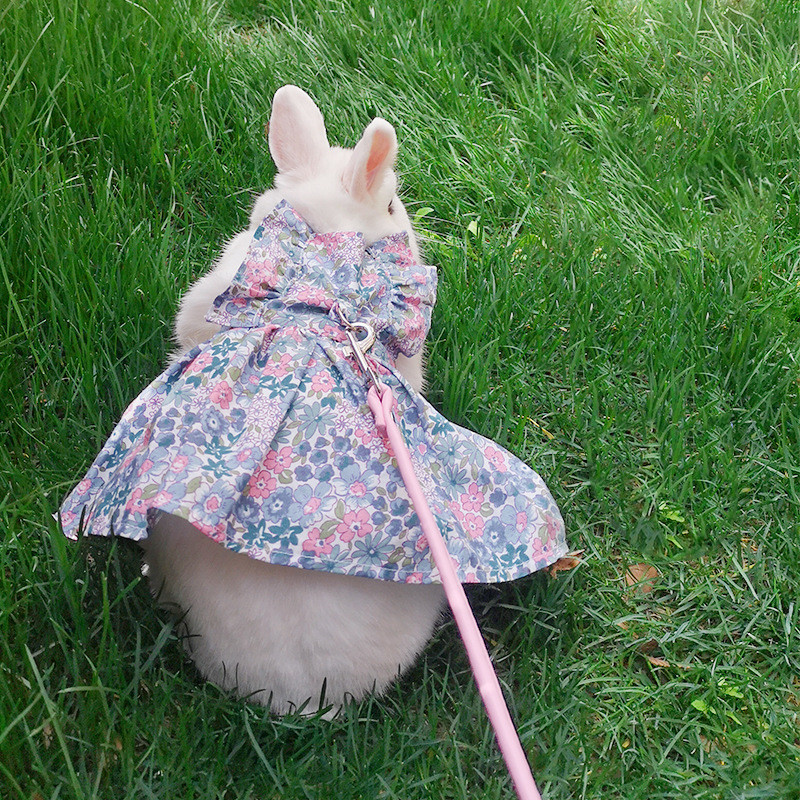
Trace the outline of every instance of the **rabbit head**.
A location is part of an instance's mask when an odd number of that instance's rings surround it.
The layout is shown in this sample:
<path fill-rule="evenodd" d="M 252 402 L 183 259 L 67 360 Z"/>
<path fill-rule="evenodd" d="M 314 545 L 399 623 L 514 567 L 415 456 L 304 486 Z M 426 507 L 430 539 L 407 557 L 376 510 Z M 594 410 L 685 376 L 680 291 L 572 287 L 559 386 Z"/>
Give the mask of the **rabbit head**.
<path fill-rule="evenodd" d="M 376 118 L 368 126 L 353 150 L 329 146 L 323 115 L 309 95 L 297 86 L 287 85 L 277 90 L 274 96 L 269 127 L 269 148 L 278 172 L 275 179 L 275 189 L 268 191 L 255 202 L 250 225 L 257 225 L 281 197 L 289 202 L 316 232 L 359 231 L 368 245 L 386 236 L 403 231 L 408 233 L 412 250 L 418 259 L 419 253 L 409 217 L 396 192 L 397 183 L 393 168 L 397 153 L 397 140 L 394 128 L 384 119 Z"/>

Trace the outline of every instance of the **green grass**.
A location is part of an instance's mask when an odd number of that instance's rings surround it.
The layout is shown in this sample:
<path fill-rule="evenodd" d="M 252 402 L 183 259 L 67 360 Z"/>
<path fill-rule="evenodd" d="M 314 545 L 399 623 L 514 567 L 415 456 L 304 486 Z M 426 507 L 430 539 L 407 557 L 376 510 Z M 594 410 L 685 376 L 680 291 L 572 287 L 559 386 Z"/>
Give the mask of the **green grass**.
<path fill-rule="evenodd" d="M 511 791 L 452 623 L 444 624 L 416 669 L 384 698 L 363 703 L 338 720 L 275 719 L 198 681 L 165 617 L 154 609 L 129 542 L 64 542 L 51 516 L 63 495 L 80 478 L 123 409 L 164 364 L 177 298 L 245 220 L 251 193 L 267 187 L 274 172 L 262 137 L 272 92 L 285 82 L 303 85 L 324 108 L 332 141 L 351 144 L 372 115 L 382 114 L 398 127 L 405 198 L 424 229 L 428 258 L 439 267 L 441 288 L 431 339 L 429 396 L 450 418 L 499 440 L 544 474 L 566 517 L 571 545 L 586 551 L 581 567 L 554 580 L 539 576 L 472 594 L 538 780 L 547 798 L 800 798 L 800 430 L 798 353 L 800 337 L 800 7 L 789 0 L 437 2 L 189 0 L 12 0 L 0 9 L 0 398 L 0 797 L 18 800 L 58 798 L 434 798 L 510 798 Z M 643 562 L 659 569 L 650 592 L 626 587 L 626 568 Z"/>

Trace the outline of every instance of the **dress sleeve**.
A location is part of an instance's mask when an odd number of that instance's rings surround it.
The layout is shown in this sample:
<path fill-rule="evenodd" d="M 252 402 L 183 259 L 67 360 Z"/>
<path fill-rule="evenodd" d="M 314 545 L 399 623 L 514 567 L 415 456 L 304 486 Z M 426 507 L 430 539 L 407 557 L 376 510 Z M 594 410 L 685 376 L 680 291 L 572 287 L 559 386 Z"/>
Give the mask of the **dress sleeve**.
<path fill-rule="evenodd" d="M 371 303 L 374 316 L 374 329 L 394 357 L 401 353 L 409 357 L 420 351 L 430 327 L 432 311 L 436 297 L 437 277 L 435 267 L 417 263 L 410 249 L 406 234 L 398 234 L 387 239 L 370 249 L 368 260 L 362 272 L 362 283 L 374 282 Z"/>
<path fill-rule="evenodd" d="M 294 280 L 303 258 L 304 244 L 309 235 L 309 230 L 305 222 L 298 218 L 286 203 L 282 202 L 256 229 L 244 260 L 226 290 L 216 298 L 206 317 L 207 321 L 226 327 L 238 326 L 249 327 L 261 324 L 263 301 L 275 298 Z"/>

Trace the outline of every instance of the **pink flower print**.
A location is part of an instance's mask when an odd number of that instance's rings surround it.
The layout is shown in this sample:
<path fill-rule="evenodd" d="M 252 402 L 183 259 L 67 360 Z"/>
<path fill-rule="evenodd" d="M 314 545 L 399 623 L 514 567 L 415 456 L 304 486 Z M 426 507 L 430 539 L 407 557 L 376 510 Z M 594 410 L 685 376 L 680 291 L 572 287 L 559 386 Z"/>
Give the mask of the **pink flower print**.
<path fill-rule="evenodd" d="M 361 509 L 355 512 L 353 511 L 345 513 L 342 521 L 337 527 L 336 531 L 342 541 L 347 542 L 351 541 L 355 535 L 361 537 L 365 536 L 373 530 L 373 526 L 369 524 L 370 514 L 366 509 Z"/>
<path fill-rule="evenodd" d="M 232 389 L 228 383 L 224 380 L 217 383 L 213 388 L 210 394 L 210 398 L 213 403 L 223 409 L 228 409 L 233 398 L 233 394 Z"/>
<path fill-rule="evenodd" d="M 325 372 L 318 372 L 313 375 L 311 383 L 312 391 L 328 393 L 333 387 L 333 380 L 329 373 Z"/>
<path fill-rule="evenodd" d="M 342 231 L 336 231 L 334 232 L 324 233 L 314 237 L 318 242 L 328 249 L 333 249 L 343 244 L 347 244 L 347 234 Z"/>
<path fill-rule="evenodd" d="M 274 261 L 268 260 L 263 253 L 254 252 L 250 258 L 246 261 L 245 282 L 248 287 L 248 294 L 252 297 L 263 297 L 266 291 L 271 288 L 277 280 L 277 271 Z"/>
<path fill-rule="evenodd" d="M 316 497 L 311 497 L 305 505 L 303 511 L 305 515 L 310 515 L 315 513 L 319 508 L 321 504 L 321 500 Z"/>
<path fill-rule="evenodd" d="M 280 449 L 280 451 L 270 450 L 265 457 L 264 462 L 266 469 L 277 472 L 281 472 L 291 467 L 293 455 L 293 449 L 289 444 Z"/>
<path fill-rule="evenodd" d="M 321 332 L 324 337 L 339 341 L 345 341 L 345 335 L 341 329 L 331 324 L 326 323 L 323 327 Z"/>
<path fill-rule="evenodd" d="M 181 454 L 177 454 L 173 459 L 170 465 L 170 470 L 177 474 L 181 473 L 186 467 L 189 461 L 188 456 Z"/>
<path fill-rule="evenodd" d="M 484 456 L 492 465 L 496 471 L 503 473 L 507 471 L 507 460 L 504 454 L 499 450 L 492 447 L 487 447 L 484 451 Z"/>
<path fill-rule="evenodd" d="M 428 550 L 428 542 L 426 534 L 422 534 L 416 541 L 414 544 L 415 549 L 419 552 L 423 552 Z"/>
<path fill-rule="evenodd" d="M 367 492 L 367 488 L 365 484 L 361 481 L 357 481 L 350 485 L 350 493 L 357 497 L 364 497 Z"/>
<path fill-rule="evenodd" d="M 213 357 L 209 351 L 203 351 L 196 357 L 190 363 L 187 367 L 187 372 L 201 372 L 212 363 Z"/>
<path fill-rule="evenodd" d="M 429 281 L 428 275 L 423 272 L 416 272 L 412 273 L 412 277 L 415 282 L 422 286 L 426 285 Z"/>
<path fill-rule="evenodd" d="M 336 536 L 333 534 L 323 539 L 320 529 L 315 527 L 310 530 L 308 534 L 308 538 L 303 542 L 302 547 L 303 551 L 312 552 L 317 556 L 324 554 L 330 554 L 332 551 L 332 544 Z"/>
<path fill-rule="evenodd" d="M 173 495 L 166 491 L 162 490 L 157 493 L 151 501 L 151 506 L 158 508 L 172 499 Z"/>
<path fill-rule="evenodd" d="M 212 537 L 214 541 L 219 542 L 224 542 L 227 537 L 227 523 L 224 521 L 219 521 L 214 527 L 212 531 Z"/>
<path fill-rule="evenodd" d="M 319 287 L 307 286 L 296 292 L 296 299 L 300 302 L 313 306 L 321 306 L 327 298 L 326 292 Z"/>
<path fill-rule="evenodd" d="M 207 511 L 214 512 L 218 510 L 220 505 L 219 497 L 215 495 L 210 495 L 204 500 L 203 506 Z"/>
<path fill-rule="evenodd" d="M 77 513 L 70 511 L 63 511 L 60 515 L 62 525 L 65 529 L 71 527 L 77 519 Z M 72 538 L 78 534 L 73 533 L 67 534 Z"/>
<path fill-rule="evenodd" d="M 154 467 L 154 462 L 150 459 L 145 459 L 139 467 L 137 475 L 140 476 L 150 471 Z"/>
<path fill-rule="evenodd" d="M 547 515 L 546 520 L 548 540 L 553 541 L 559 537 L 562 529 L 562 523 L 554 517 Z"/>
<path fill-rule="evenodd" d="M 290 354 L 286 353 L 280 356 L 279 361 L 273 360 L 265 366 L 264 371 L 265 374 L 277 377 L 283 377 L 289 373 L 292 357 Z"/>
<path fill-rule="evenodd" d="M 226 541 L 226 530 L 227 526 L 225 522 L 219 522 L 214 525 L 210 525 L 200 520 L 192 520 L 193 525 L 199 529 L 203 533 L 214 541 L 220 543 Z"/>
<path fill-rule="evenodd" d="M 537 537 L 532 540 L 532 554 L 533 558 L 537 563 L 548 558 L 552 552 L 552 547 L 549 543 L 545 543 L 539 538 Z"/>
<path fill-rule="evenodd" d="M 421 584 L 423 581 L 423 574 L 420 572 L 414 572 L 405 578 L 405 583 L 410 584 Z"/>
<path fill-rule="evenodd" d="M 76 490 L 78 494 L 84 494 L 88 492 L 91 487 L 91 479 L 85 478 L 77 485 Z"/>
<path fill-rule="evenodd" d="M 519 533 L 523 532 L 527 528 L 528 524 L 528 515 L 524 512 L 518 512 L 516 516 L 516 528 Z"/>
<path fill-rule="evenodd" d="M 378 280 L 378 275 L 373 272 L 367 272 L 361 274 L 361 282 L 363 286 L 368 287 L 372 286 L 376 284 Z"/>
<path fill-rule="evenodd" d="M 147 509 L 147 505 L 141 498 L 142 494 L 142 490 L 137 488 L 133 493 L 126 505 L 126 510 L 136 514 L 144 514 Z"/>
<path fill-rule="evenodd" d="M 465 515 L 462 524 L 467 534 L 470 539 L 477 539 L 482 538 L 484 529 L 484 519 L 479 515 L 470 513 Z"/>
<path fill-rule="evenodd" d="M 303 340 L 304 336 L 303 331 L 299 327 L 295 326 L 287 326 L 281 329 L 283 334 L 281 335 L 290 337 L 294 342 L 299 343 Z"/>
<path fill-rule="evenodd" d="M 391 254 L 397 256 L 394 260 L 397 265 L 401 267 L 406 266 L 413 261 L 410 250 L 404 239 L 398 237 L 397 239 L 388 241 L 383 245 L 382 249 L 384 253 Z"/>
<path fill-rule="evenodd" d="M 263 469 L 254 474 L 251 478 L 246 489 L 245 493 L 253 497 L 262 498 L 268 497 L 277 485 L 277 481 L 268 469 Z"/>
<path fill-rule="evenodd" d="M 484 501 L 484 495 L 479 489 L 478 484 L 474 482 L 469 485 L 467 493 L 460 494 L 460 501 L 463 508 L 467 511 L 480 511 Z"/>
<path fill-rule="evenodd" d="M 477 577 L 475 573 L 467 573 L 465 576 L 465 583 L 477 583 L 479 582 Z"/>
<path fill-rule="evenodd" d="M 240 462 L 244 462 L 250 458 L 252 452 L 252 448 L 246 448 L 236 454 L 236 460 Z"/>
<path fill-rule="evenodd" d="M 366 429 L 356 428 L 354 434 L 360 441 L 364 445 L 368 445 L 372 440 L 376 438 L 374 434 L 370 430 Z"/>

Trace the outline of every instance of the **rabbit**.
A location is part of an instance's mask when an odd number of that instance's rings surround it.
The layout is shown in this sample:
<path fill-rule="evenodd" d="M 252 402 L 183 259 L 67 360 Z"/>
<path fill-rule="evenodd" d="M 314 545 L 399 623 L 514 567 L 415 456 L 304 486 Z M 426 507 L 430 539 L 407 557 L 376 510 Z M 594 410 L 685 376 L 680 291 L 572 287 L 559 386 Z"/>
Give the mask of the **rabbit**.
<path fill-rule="evenodd" d="M 268 564 L 228 550 L 179 517 L 163 512 L 153 518 L 148 538 L 143 541 L 145 573 L 157 601 L 176 610 L 186 630 L 185 647 L 202 676 L 246 699 L 266 705 L 279 714 L 294 712 L 335 714 L 349 699 L 358 700 L 371 692 L 380 694 L 413 663 L 430 638 L 445 606 L 445 596 L 441 584 L 411 584 Z M 213 269 L 190 288 L 180 303 L 174 332 L 182 352 L 208 339 L 220 329 L 204 319 L 215 298 L 232 282 L 259 222 L 283 199 L 296 209 L 316 232 L 360 231 L 367 245 L 391 234 L 406 231 L 413 255 L 419 260 L 419 248 L 407 213 L 396 192 L 395 163 L 398 145 L 394 128 L 380 117 L 371 121 L 353 150 L 329 146 L 323 116 L 311 97 L 297 86 L 286 85 L 275 92 L 269 126 L 269 149 L 277 169 L 274 187 L 256 198 L 248 229 L 231 238 Z M 423 356 L 400 356 L 397 368 L 416 391 L 423 391 Z"/>

